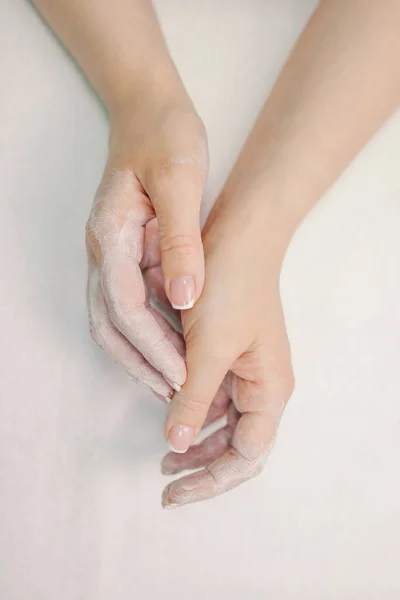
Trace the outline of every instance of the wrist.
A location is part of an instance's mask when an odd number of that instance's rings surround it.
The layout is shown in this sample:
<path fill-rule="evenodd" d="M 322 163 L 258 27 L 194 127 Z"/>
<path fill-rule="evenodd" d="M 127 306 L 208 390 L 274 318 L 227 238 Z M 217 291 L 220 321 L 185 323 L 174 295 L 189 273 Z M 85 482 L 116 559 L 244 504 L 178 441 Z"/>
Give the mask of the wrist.
<path fill-rule="evenodd" d="M 226 253 L 234 252 L 234 245 L 246 248 L 251 261 L 251 256 L 260 256 L 264 264 L 268 265 L 268 273 L 279 275 L 286 252 L 292 238 L 301 220 L 300 216 L 284 198 L 280 197 L 279 190 L 272 186 L 273 183 L 241 192 L 231 190 L 226 186 L 217 200 L 209 216 L 203 232 L 206 247 L 214 248 L 224 240 L 233 247 L 228 250 L 224 249 Z"/>
<path fill-rule="evenodd" d="M 144 186 L 150 172 L 158 177 L 169 164 L 178 166 L 182 164 L 186 170 L 192 165 L 191 170 L 196 172 L 196 164 L 204 184 L 207 174 L 208 161 L 207 138 L 204 126 L 189 96 L 181 83 L 175 85 L 171 81 L 171 86 L 162 93 L 148 87 L 142 88 L 140 95 L 133 97 L 110 115 L 110 138 L 108 164 L 106 168 L 130 169 L 135 171 Z"/>
<path fill-rule="evenodd" d="M 267 220 L 263 214 L 263 225 L 257 217 L 257 211 L 242 210 L 243 205 L 228 202 L 222 193 L 209 216 L 203 231 L 203 244 L 207 269 L 209 273 L 212 264 L 225 265 L 225 269 L 232 270 L 240 280 L 246 281 L 248 277 L 252 278 L 251 273 L 257 273 L 256 277 L 261 286 L 278 285 L 283 261 L 290 238 L 284 231 L 279 222 L 273 215 Z M 240 265 L 246 265 L 244 273 L 241 270 Z"/>
<path fill-rule="evenodd" d="M 160 72 L 156 73 L 152 72 L 151 76 L 139 77 L 129 84 L 123 92 L 119 92 L 108 106 L 111 129 L 119 129 L 121 124 L 127 121 L 137 121 L 140 126 L 156 115 L 172 110 L 197 114 L 191 100 L 178 75 L 170 72 Z"/>
<path fill-rule="evenodd" d="M 103 97 L 110 117 L 111 122 L 122 113 L 129 112 L 149 101 L 153 104 L 157 99 L 161 103 L 174 96 L 187 94 L 179 75 L 171 59 L 167 56 L 163 56 L 156 59 L 145 61 L 139 66 L 132 66 L 129 71 L 125 70 L 118 75 L 117 81 L 111 81 Z"/>

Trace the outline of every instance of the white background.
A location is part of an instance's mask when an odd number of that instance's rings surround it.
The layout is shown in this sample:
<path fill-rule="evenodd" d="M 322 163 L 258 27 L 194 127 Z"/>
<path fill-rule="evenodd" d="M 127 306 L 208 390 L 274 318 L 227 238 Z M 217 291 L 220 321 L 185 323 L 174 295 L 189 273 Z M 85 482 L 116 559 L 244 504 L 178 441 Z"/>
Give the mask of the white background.
<path fill-rule="evenodd" d="M 129 382 L 123 372 L 109 361 L 89 340 L 85 308 L 85 280 L 84 225 L 105 159 L 108 129 L 105 113 L 75 66 L 26 1 L 0 0 L 0 598 L 6 600 L 113 600 L 172 598 L 176 600 L 267 600 L 397 600 L 400 596 L 400 402 L 399 366 L 400 362 L 400 114 L 389 122 L 303 224 L 291 246 L 281 280 L 298 388 L 287 409 L 275 449 L 263 476 L 216 500 L 172 511 L 162 511 L 159 498 L 166 481 L 159 473 L 159 462 L 166 448 L 162 433 L 164 410 L 158 401 Z M 174 57 L 210 135 L 211 171 L 206 197 L 208 204 L 214 199 L 289 50 L 316 3 L 309 0 L 161 0 L 156 4 Z"/>

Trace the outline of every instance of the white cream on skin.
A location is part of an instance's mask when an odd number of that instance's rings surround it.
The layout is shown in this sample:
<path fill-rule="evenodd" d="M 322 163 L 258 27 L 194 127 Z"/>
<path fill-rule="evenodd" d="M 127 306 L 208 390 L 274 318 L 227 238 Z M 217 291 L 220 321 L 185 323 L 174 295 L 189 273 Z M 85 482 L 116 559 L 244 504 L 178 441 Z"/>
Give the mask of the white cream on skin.
<path fill-rule="evenodd" d="M 168 453 L 162 463 L 162 473 L 173 474 L 183 470 L 201 468 L 201 470 L 173 482 L 165 488 L 162 501 L 165 509 L 210 498 L 225 492 L 258 475 L 263 469 L 273 446 L 277 429 L 282 413 L 282 403 L 267 403 L 262 413 L 258 409 L 262 394 L 253 393 L 253 406 L 249 405 L 249 392 L 243 386 L 244 382 L 230 373 L 224 382 L 226 393 L 232 398 L 227 415 L 227 425 L 212 434 L 198 445 L 190 447 L 186 454 Z M 246 413 L 239 398 L 246 396 Z"/>
<path fill-rule="evenodd" d="M 101 183 L 95 198 L 91 215 L 88 222 L 88 245 L 92 255 L 89 269 L 88 302 L 93 336 L 113 359 L 121 363 L 134 380 L 149 386 L 163 396 L 171 396 L 171 388 L 179 390 L 186 378 L 186 369 L 184 361 L 170 340 L 173 330 L 167 322 L 161 327 L 149 308 L 147 296 L 141 269 L 145 240 L 145 224 L 155 217 L 151 204 L 132 172 L 113 170 Z M 171 336 L 165 333 L 171 329 Z"/>

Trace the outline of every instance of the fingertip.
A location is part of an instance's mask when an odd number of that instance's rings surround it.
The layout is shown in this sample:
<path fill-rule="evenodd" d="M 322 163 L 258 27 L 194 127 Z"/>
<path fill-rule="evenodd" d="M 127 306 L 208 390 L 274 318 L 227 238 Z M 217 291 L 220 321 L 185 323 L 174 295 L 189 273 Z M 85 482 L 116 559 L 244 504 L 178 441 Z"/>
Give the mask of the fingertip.
<path fill-rule="evenodd" d="M 165 403 L 168 404 L 171 402 L 171 398 L 169 396 L 160 394 L 156 392 L 153 389 L 153 394 L 160 400 Z"/>
<path fill-rule="evenodd" d="M 171 303 L 172 307 L 176 310 L 188 310 L 194 307 L 195 302 L 194 300 L 185 305 L 177 305 L 173 303 Z"/>
<path fill-rule="evenodd" d="M 176 392 L 180 392 L 181 390 L 181 386 L 178 384 L 172 381 L 170 382 L 169 382 L 171 386 Z"/>
<path fill-rule="evenodd" d="M 171 453 L 167 453 L 163 458 L 161 462 L 160 467 L 161 474 L 166 475 L 170 475 L 174 474 L 173 467 L 173 462 L 171 459 Z"/>
<path fill-rule="evenodd" d="M 163 509 L 168 509 L 177 508 L 179 505 L 171 500 L 169 493 L 170 492 L 171 484 L 169 484 L 163 491 L 162 495 L 161 504 Z"/>
<path fill-rule="evenodd" d="M 187 371 L 185 362 L 183 358 L 178 354 L 177 359 L 174 366 L 174 378 L 171 377 L 172 371 L 171 367 L 169 367 L 168 373 L 164 373 L 164 379 L 167 385 L 175 392 L 181 392 L 182 387 L 186 381 L 187 375 Z"/>
<path fill-rule="evenodd" d="M 184 477 L 174 481 L 167 485 L 162 494 L 162 504 L 163 508 L 176 508 L 205 498 L 208 494 L 202 494 L 202 486 L 200 485 L 203 471 L 190 475 Z"/>

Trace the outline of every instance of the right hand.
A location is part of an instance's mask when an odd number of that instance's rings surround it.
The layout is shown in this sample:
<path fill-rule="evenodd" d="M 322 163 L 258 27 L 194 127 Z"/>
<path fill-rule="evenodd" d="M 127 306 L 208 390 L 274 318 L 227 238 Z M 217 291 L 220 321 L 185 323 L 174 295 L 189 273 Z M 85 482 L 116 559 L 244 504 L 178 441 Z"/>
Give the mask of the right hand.
<path fill-rule="evenodd" d="M 283 223 L 288 218 L 285 208 L 273 211 L 266 209 L 266 193 L 260 193 L 255 181 L 256 201 L 253 187 L 249 187 L 239 202 L 223 193 L 212 210 L 203 233 L 207 278 L 202 296 L 194 308 L 183 314 L 183 325 L 186 344 L 187 381 L 180 392 L 174 395 L 165 425 L 165 434 L 172 451 L 163 459 L 162 470 L 167 475 L 190 469 L 201 469 L 169 484 L 163 493 L 163 506 L 168 508 L 210 498 L 233 488 L 260 473 L 271 450 L 284 408 L 293 391 L 294 381 L 290 352 L 279 288 L 280 271 L 284 254 L 285 239 Z M 192 445 L 204 424 L 221 416 L 226 412 L 227 424 L 197 445 Z"/>
<path fill-rule="evenodd" d="M 165 99 L 155 93 L 143 94 L 138 104 L 111 116 L 111 136 L 109 157 L 87 225 L 87 243 L 89 267 L 88 288 L 88 304 L 91 334 L 95 341 L 117 362 L 121 363 L 133 380 L 149 387 L 164 397 L 172 397 L 172 388 L 178 391 L 186 379 L 183 342 L 166 319 L 150 306 L 148 288 L 163 302 L 180 310 L 192 307 L 201 294 L 204 283 L 204 262 L 199 219 L 200 205 L 208 168 L 207 140 L 203 125 L 186 93 L 181 90 Z"/>

